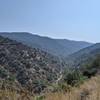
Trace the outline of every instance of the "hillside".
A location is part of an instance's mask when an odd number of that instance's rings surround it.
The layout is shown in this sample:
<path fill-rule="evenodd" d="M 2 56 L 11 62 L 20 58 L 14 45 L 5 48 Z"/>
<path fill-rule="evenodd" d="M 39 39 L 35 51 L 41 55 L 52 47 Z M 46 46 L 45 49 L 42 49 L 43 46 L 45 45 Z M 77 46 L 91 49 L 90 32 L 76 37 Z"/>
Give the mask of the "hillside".
<path fill-rule="evenodd" d="M 38 49 L 33 48 L 33 49 L 27 46 L 13 40 L 7 39 L 9 38 L 4 38 L 0 36 L 0 88 L 2 88 L 2 85 L 6 84 L 8 86 L 9 86 L 8 84 L 15 83 L 17 88 L 17 89 L 23 87 L 32 92 L 38 93 L 45 89 L 48 83 L 52 83 L 56 82 L 57 79 L 61 70 L 62 66 L 58 58 L 51 55 L 45 52 Z M 1 83 L 4 82 L 3 84 Z M 10 87 L 12 87 L 11 85 Z"/>
<path fill-rule="evenodd" d="M 98 43 L 96 44 L 81 50 L 71 55 L 68 60 L 72 61 L 69 64 L 75 67 L 84 65 L 85 63 L 90 64 L 90 66 L 88 67 L 84 66 L 84 71 L 77 70 L 73 70 L 65 69 L 66 65 L 62 62 L 59 59 L 59 58 L 41 50 L 36 48 L 32 48 L 25 45 L 19 42 L 0 36 L 0 98 L 1 100 L 9 98 L 8 100 L 13 100 L 15 97 L 15 100 L 22 100 L 23 98 L 27 100 L 34 100 L 36 96 L 37 100 L 66 100 L 66 98 L 69 100 L 85 100 L 89 97 L 90 99 L 87 100 L 91 100 L 94 96 L 95 100 L 100 100 L 96 98 L 100 98 L 99 93 L 99 85 L 100 61 L 100 44 Z M 99 75 L 97 77 L 91 78 L 95 75 Z M 92 88 L 93 84 L 96 86 Z M 97 71 L 96 72 L 96 73 L 93 72 Z M 74 94 L 74 99 L 73 97 Z"/>
<path fill-rule="evenodd" d="M 88 80 L 83 84 L 79 87 L 70 88 L 72 89 L 66 93 L 61 92 L 53 93 L 49 93 L 44 96 L 45 95 L 39 96 L 34 97 L 30 95 L 26 92 L 20 93 L 20 94 L 15 91 L 6 90 L 6 91 L 4 90 L 0 91 L 0 100 L 100 100 L 100 76 L 95 76 L 97 77 L 94 77 L 89 80 Z"/>
<path fill-rule="evenodd" d="M 5 36 L 3 37 L 7 37 L 11 39 L 15 40 L 19 42 L 21 42 L 26 45 L 30 46 L 34 48 L 37 48 L 42 49 L 42 50 L 57 56 L 63 56 L 65 57 L 73 53 L 78 51 L 79 50 L 89 46 L 93 44 L 91 43 L 79 41 L 73 41 L 65 39 L 53 39 L 48 37 L 44 37 L 28 33 L 22 32 L 14 32 L 12 33 L 0 33 L 0 35 Z"/>
<path fill-rule="evenodd" d="M 92 43 L 90 43 L 82 41 L 77 41 L 64 39 L 56 39 L 56 40 L 59 44 L 63 46 L 63 49 L 66 51 L 62 53 L 64 53 L 65 56 L 66 54 L 66 56 L 76 52 L 82 49 L 92 45 Z"/>
<path fill-rule="evenodd" d="M 90 62 L 91 62 L 98 56 L 96 55 L 100 55 L 100 43 L 97 43 L 93 45 L 86 48 L 82 49 L 75 53 L 74 53 L 67 58 L 67 61 L 68 65 L 75 67 L 81 67 L 89 63 Z"/>
<path fill-rule="evenodd" d="M 43 100 L 100 100 L 100 76 L 95 76 L 97 77 L 93 77 L 89 80 L 88 80 L 83 84 L 79 87 L 75 88 L 72 88 L 71 91 L 68 92 L 64 94 L 65 93 L 52 93 L 47 95 L 46 97 L 47 98 Z"/>

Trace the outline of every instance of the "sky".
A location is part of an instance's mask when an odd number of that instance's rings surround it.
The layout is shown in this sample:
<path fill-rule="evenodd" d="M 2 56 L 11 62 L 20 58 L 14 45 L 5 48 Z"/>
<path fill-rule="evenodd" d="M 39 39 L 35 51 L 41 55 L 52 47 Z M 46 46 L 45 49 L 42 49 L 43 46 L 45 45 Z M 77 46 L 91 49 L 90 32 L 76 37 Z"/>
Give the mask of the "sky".
<path fill-rule="evenodd" d="M 43 36 L 47 36 L 55 38 L 60 38 L 83 41 L 96 42 L 100 42 L 100 0 L 0 0 L 0 32 L 30 32 L 36 34 L 42 35 Z"/>

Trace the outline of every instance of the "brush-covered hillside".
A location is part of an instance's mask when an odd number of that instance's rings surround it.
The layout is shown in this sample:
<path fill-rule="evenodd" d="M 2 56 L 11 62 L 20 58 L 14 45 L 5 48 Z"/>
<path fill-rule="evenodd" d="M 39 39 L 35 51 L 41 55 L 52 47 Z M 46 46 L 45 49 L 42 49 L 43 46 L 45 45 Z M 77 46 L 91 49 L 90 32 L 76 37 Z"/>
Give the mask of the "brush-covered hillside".
<path fill-rule="evenodd" d="M 23 87 L 32 92 L 38 93 L 44 90 L 47 86 L 47 84 L 56 82 L 57 79 L 62 68 L 62 66 L 59 59 L 58 58 L 51 55 L 41 50 L 33 48 L 31 48 L 27 46 L 10 39 L 0 36 L 0 88 L 2 88 L 4 84 L 8 88 L 13 86 L 18 89 L 24 88 Z M 12 86 L 9 86 L 10 85 Z"/>

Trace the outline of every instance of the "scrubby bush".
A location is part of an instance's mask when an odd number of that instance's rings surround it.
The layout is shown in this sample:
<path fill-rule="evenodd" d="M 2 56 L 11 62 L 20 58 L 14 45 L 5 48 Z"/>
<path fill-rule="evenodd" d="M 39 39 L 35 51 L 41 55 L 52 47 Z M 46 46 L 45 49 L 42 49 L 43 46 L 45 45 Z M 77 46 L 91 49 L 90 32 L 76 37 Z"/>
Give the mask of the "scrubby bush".
<path fill-rule="evenodd" d="M 87 70 L 83 71 L 83 75 L 89 78 L 91 78 L 91 77 L 96 75 L 97 71 L 97 69 L 95 68 L 91 68 L 93 69 L 85 69 Z"/>
<path fill-rule="evenodd" d="M 43 95 L 41 96 L 39 96 L 35 97 L 35 100 L 45 100 L 45 96 Z"/>
<path fill-rule="evenodd" d="M 4 69 L 0 68 L 0 77 L 2 78 L 6 78 L 8 74 L 7 73 Z"/>
<path fill-rule="evenodd" d="M 87 78 L 83 76 L 81 72 L 77 70 L 72 70 L 74 71 L 70 71 L 66 73 L 65 73 L 64 77 L 64 81 L 67 82 L 68 85 L 75 86 L 83 82 L 83 81 Z"/>
<path fill-rule="evenodd" d="M 41 80 L 36 80 L 33 82 L 34 88 L 34 93 L 41 93 L 46 87 L 47 83 L 45 81 Z"/>
<path fill-rule="evenodd" d="M 57 84 L 53 84 L 51 85 L 52 89 L 52 92 L 65 92 L 63 93 L 70 91 L 71 90 L 71 86 L 63 82 Z"/>
<path fill-rule="evenodd" d="M 91 78 L 93 76 L 95 76 L 100 69 L 100 55 L 99 55 L 92 61 L 91 62 L 91 63 L 86 64 L 84 67 L 82 72 L 84 76 L 88 76 L 86 77 Z"/>
<path fill-rule="evenodd" d="M 10 75 L 8 79 L 9 81 L 14 82 L 16 78 L 15 77 L 14 75 Z"/>
<path fill-rule="evenodd" d="M 98 55 L 92 63 L 92 67 L 99 68 L 100 68 L 100 55 Z"/>

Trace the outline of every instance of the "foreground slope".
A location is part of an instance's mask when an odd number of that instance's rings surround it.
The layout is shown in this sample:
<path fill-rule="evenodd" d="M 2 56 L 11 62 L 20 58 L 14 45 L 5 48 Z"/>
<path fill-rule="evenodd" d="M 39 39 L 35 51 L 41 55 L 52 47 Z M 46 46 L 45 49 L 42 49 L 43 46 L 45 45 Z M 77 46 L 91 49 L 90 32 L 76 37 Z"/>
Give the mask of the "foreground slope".
<path fill-rule="evenodd" d="M 92 78 L 89 80 L 88 80 L 83 84 L 79 87 L 73 88 L 72 87 L 70 91 L 66 93 L 60 92 L 47 94 L 44 96 L 39 96 L 41 97 L 37 96 L 39 97 L 34 97 L 30 95 L 26 92 L 24 93 L 20 93 L 20 94 L 15 91 L 6 90 L 5 92 L 5 90 L 1 90 L 0 93 L 0 100 L 100 100 L 100 76 L 97 76 Z"/>
<path fill-rule="evenodd" d="M 19 42 L 21 42 L 25 44 L 34 48 L 35 46 L 35 48 L 39 48 L 54 55 L 60 56 L 64 56 L 64 57 L 68 56 L 68 55 L 73 53 L 83 48 L 87 47 L 91 45 L 91 43 L 79 41 L 74 41 L 63 39 L 53 39 L 48 37 L 44 37 L 28 33 L 22 32 L 15 32 L 11 33 L 0 33 L 0 35 L 5 36 L 3 37 L 7 37 L 11 39 L 15 40 Z"/>
<path fill-rule="evenodd" d="M 47 98 L 43 100 L 100 100 L 100 76 L 95 76 L 97 77 L 93 77 L 89 80 L 88 80 L 83 84 L 79 87 L 75 88 L 72 88 L 71 91 L 70 91 L 67 93 L 59 93 L 61 92 L 57 93 L 52 93 L 47 95 L 46 97 Z"/>
<path fill-rule="evenodd" d="M 45 52 L 38 49 L 32 49 L 29 47 L 15 41 L 11 40 L 7 38 L 4 38 L 0 36 L 0 83 L 3 81 L 9 82 L 13 81 L 13 83 L 16 82 L 20 85 L 18 86 L 24 87 L 32 91 L 37 92 L 41 92 L 42 89 L 46 88 L 47 83 L 52 83 L 56 81 L 59 74 L 61 70 L 61 64 L 58 58 L 51 55 Z M 1 84 L 0 85 L 2 85 L 5 83 Z"/>

